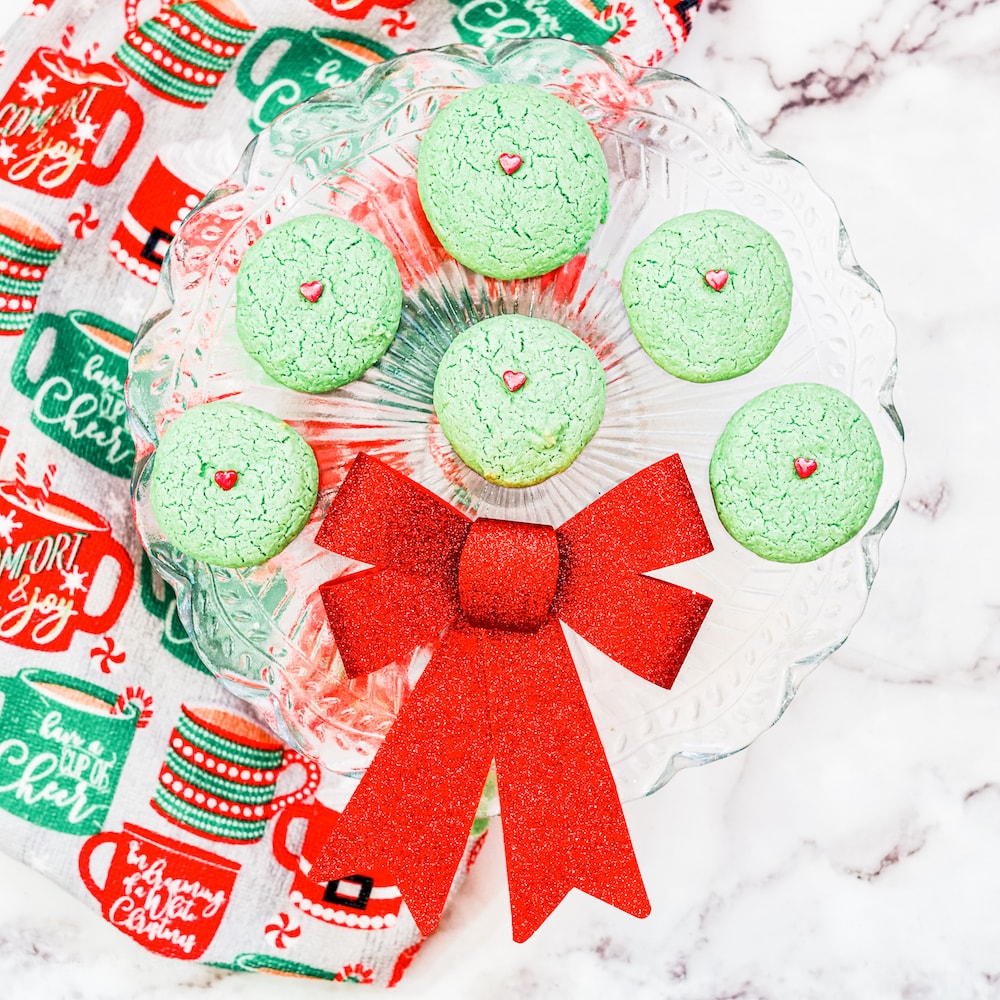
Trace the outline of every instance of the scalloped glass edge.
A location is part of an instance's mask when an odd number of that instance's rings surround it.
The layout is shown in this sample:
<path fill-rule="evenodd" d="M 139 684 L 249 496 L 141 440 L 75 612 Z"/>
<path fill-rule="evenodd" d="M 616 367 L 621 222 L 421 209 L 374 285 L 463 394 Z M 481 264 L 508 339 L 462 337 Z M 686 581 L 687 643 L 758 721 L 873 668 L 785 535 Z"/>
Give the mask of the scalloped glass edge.
<path fill-rule="evenodd" d="M 813 208 L 823 207 L 837 233 L 837 263 L 845 273 L 866 283 L 878 296 L 877 318 L 883 329 L 877 335 L 892 342 L 892 359 L 877 394 L 878 403 L 895 428 L 893 461 L 886 460 L 886 471 L 896 468 L 896 482 L 884 482 L 882 493 L 891 497 L 871 528 L 847 544 L 859 544 L 863 563 L 865 591 L 851 622 L 836 640 L 790 661 L 782 671 L 782 692 L 774 714 L 750 740 L 712 752 L 677 750 L 667 758 L 659 776 L 643 794 L 660 790 L 679 770 L 725 758 L 743 750 L 781 718 L 807 676 L 846 641 L 865 610 L 878 569 L 880 542 L 896 513 L 905 476 L 904 431 L 892 397 L 897 371 L 895 329 L 885 310 L 878 285 L 858 263 L 834 201 L 816 184 L 803 163 L 768 143 L 749 126 L 728 100 L 706 91 L 688 78 L 660 69 L 647 69 L 625 64 L 605 50 L 556 39 L 513 40 L 488 51 L 462 44 L 402 55 L 372 67 L 352 83 L 327 90 L 304 103 L 311 105 L 323 104 L 324 111 L 347 130 L 371 123 L 364 115 L 368 99 L 396 69 L 402 60 L 429 52 L 474 67 L 496 67 L 521 60 L 530 64 L 533 52 L 567 47 L 578 60 L 582 52 L 600 60 L 630 87 L 658 84 L 694 87 L 703 98 L 724 106 L 742 150 L 755 162 L 783 161 L 806 173 L 818 198 Z M 131 480 L 134 506 L 140 477 L 157 441 L 152 416 L 137 405 L 130 378 L 126 385 L 129 424 L 137 444 L 137 457 Z M 200 656 L 206 661 L 195 624 L 192 585 L 142 540 L 155 569 L 175 588 L 179 616 Z M 168 248 L 154 301 L 135 338 L 133 356 L 174 304 L 173 257 Z M 249 142 L 234 172 L 207 194 L 192 215 L 219 199 L 247 187 L 256 150 L 266 132 Z M 271 687 L 264 696 L 271 710 L 263 715 L 284 740 L 297 745 L 284 720 L 280 691 Z M 248 699 L 246 681 L 234 682 L 209 664 L 220 683 L 261 713 L 262 706 Z M 294 121 L 295 107 L 281 114 L 270 127 L 278 130 Z M 496 812 L 494 801 L 486 811 Z M 347 772 L 358 777 L 362 771 Z"/>

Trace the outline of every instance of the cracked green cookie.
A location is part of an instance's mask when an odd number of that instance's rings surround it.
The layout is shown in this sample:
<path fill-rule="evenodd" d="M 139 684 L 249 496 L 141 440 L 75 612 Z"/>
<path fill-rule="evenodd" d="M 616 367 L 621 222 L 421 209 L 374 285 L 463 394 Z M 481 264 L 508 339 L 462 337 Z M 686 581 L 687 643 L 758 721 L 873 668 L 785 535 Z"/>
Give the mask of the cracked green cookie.
<path fill-rule="evenodd" d="M 445 249 L 463 265 L 486 276 L 505 280 L 541 275 L 567 262 L 584 247 L 607 212 L 608 174 L 604 155 L 585 118 L 568 103 L 540 89 L 512 84 L 495 84 L 472 90 L 454 99 L 435 117 L 421 143 L 417 171 L 418 192 L 426 217 Z"/>
<path fill-rule="evenodd" d="M 293 219 L 269 230 L 247 250 L 238 270 L 236 292 L 236 330 L 245 349 L 277 381 L 300 392 L 326 392 L 357 379 L 383 355 L 397 332 L 402 306 L 402 284 L 394 258 L 386 246 L 358 226 L 333 216 L 318 214 Z"/>
<path fill-rule="evenodd" d="M 670 219 L 632 250 L 625 263 L 622 280 L 622 294 L 631 327 L 642 348 L 662 369 L 686 381 L 705 383 L 733 378 L 753 370 L 771 354 L 789 324 L 792 298 L 792 277 L 782 248 L 770 233 L 744 216 L 722 210 L 707 210 Z"/>
<path fill-rule="evenodd" d="M 714 448 L 709 473 L 716 509 L 725 528 L 743 546 L 766 559 L 787 563 L 813 561 L 848 541 L 864 527 L 873 509 L 882 480 L 883 459 L 872 425 L 855 403 L 840 391 L 820 384 L 800 383 L 776 387 L 750 400 L 732 416 Z"/>
<path fill-rule="evenodd" d="M 311 446 L 294 430 L 278 418 L 252 407 L 224 401 L 200 405 L 185 412 L 167 428 L 156 450 L 150 486 L 151 510 L 169 542 L 192 558 L 219 566 L 237 567 L 261 564 L 281 551 L 304 528 L 317 499 L 318 467 Z"/>
<path fill-rule="evenodd" d="M 604 371 L 593 351 L 569 330 L 549 321 L 520 315 L 503 315 L 480 322 L 458 336 L 443 355 L 435 381 L 433 400 L 442 431 L 464 462 L 489 481 L 507 487 L 525 487 L 538 483 L 569 467 L 596 432 L 604 413 L 606 392 Z"/>

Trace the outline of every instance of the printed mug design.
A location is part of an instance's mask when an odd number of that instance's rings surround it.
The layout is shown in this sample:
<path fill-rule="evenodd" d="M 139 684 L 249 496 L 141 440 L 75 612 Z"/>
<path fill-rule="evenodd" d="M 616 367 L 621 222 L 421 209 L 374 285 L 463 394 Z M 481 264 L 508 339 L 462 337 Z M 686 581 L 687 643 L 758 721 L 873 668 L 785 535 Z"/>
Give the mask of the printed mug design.
<path fill-rule="evenodd" d="M 73 310 L 63 316 L 47 312 L 36 315 L 20 344 L 11 372 L 11 379 L 16 389 L 33 401 L 31 422 L 52 439 L 103 471 L 122 477 L 130 477 L 134 458 L 134 444 L 127 426 L 124 386 L 133 332 L 97 314 L 81 310 Z M 32 358 L 44 334 L 55 333 L 51 353 L 38 377 L 31 376 Z"/>
<path fill-rule="evenodd" d="M 264 835 L 267 821 L 285 806 L 311 796 L 321 781 L 318 764 L 284 746 L 265 730 L 248 719 L 219 708 L 192 708 L 182 705 L 182 714 L 172 734 L 151 806 L 172 823 L 212 840 L 244 844 L 258 842 Z M 293 792 L 277 796 L 276 784 L 283 771 L 295 763 L 306 771 L 304 783 Z"/>
<path fill-rule="evenodd" d="M 349 20 L 363 20 L 376 7 L 389 10 L 397 10 L 408 6 L 414 0 L 309 0 L 313 5 L 328 14 Z"/>
<path fill-rule="evenodd" d="M 122 267 L 151 285 L 156 285 L 167 248 L 183 220 L 200 201 L 204 193 L 194 188 L 170 171 L 157 156 L 139 184 L 112 236 L 109 246 L 110 253 Z"/>
<path fill-rule="evenodd" d="M 118 173 L 138 139 L 143 127 L 143 114 L 137 103 L 126 92 L 127 78 L 118 67 L 108 63 L 90 64 L 53 49 L 41 47 L 30 57 L 0 102 L 0 177 L 15 185 L 60 198 L 72 197 L 82 180 L 94 185 L 107 185 Z M 109 159 L 103 141 L 112 120 L 119 114 L 127 119 L 126 133 Z"/>
<path fill-rule="evenodd" d="M 282 812 L 275 826 L 272 845 L 275 860 L 295 875 L 289 894 L 289 901 L 303 912 L 328 923 L 364 930 L 379 930 L 391 928 L 397 921 L 403 899 L 389 872 L 359 874 L 333 881 L 316 881 L 309 875 L 315 860 L 332 831 L 339 813 L 318 802 L 291 805 Z M 302 847 L 297 855 L 287 847 L 290 823 L 302 819 L 306 825 Z"/>
<path fill-rule="evenodd" d="M 62 244 L 42 227 L 7 208 L 0 208 L 0 335 L 21 334 L 29 323 L 49 267 L 53 264 L 61 249 Z"/>
<path fill-rule="evenodd" d="M 100 515 L 70 498 L 14 482 L 0 482 L 0 639 L 16 646 L 55 653 L 68 649 L 75 631 L 102 635 L 115 624 L 130 593 L 134 577 L 133 562 L 124 547 L 112 537 L 110 526 Z M 105 595 L 90 592 L 100 565 L 108 558 L 118 566 L 118 577 L 102 611 L 88 606 L 98 600 Z"/>
<path fill-rule="evenodd" d="M 630 10 L 622 5 L 601 10 L 588 0 L 449 0 L 458 9 L 451 21 L 462 41 L 486 47 L 511 39 L 549 36 L 570 39 L 581 43 L 599 46 L 613 42 L 627 32 Z"/>
<path fill-rule="evenodd" d="M 100 832 L 116 790 L 139 720 L 140 708 L 129 701 L 119 714 L 111 714 L 119 695 L 103 688 L 65 674 L 38 668 L 24 668 L 15 676 L 0 677 L 0 808 L 33 824 L 67 834 L 85 836 Z"/>
<path fill-rule="evenodd" d="M 79 872 L 86 888 L 100 902 L 102 914 L 107 921 L 149 950 L 169 958 L 197 960 L 212 942 L 224 917 L 241 866 L 235 862 L 130 823 L 125 823 L 121 831 L 100 833 L 86 842 L 79 856 Z M 97 883 L 92 872 L 93 854 L 104 844 L 113 844 L 114 850 L 103 886 Z"/>
<path fill-rule="evenodd" d="M 283 958 L 260 953 L 248 953 L 240 953 L 230 963 L 213 962 L 208 964 L 214 967 L 243 972 L 259 972 L 291 978 L 305 978 L 331 981 L 335 980 L 336 973 L 331 970 L 323 969 Z"/>
<path fill-rule="evenodd" d="M 115 61 L 144 88 L 171 102 L 195 108 L 203 107 L 212 97 L 223 77 L 255 30 L 232 0 L 190 0 L 181 3 L 167 4 L 150 20 L 130 27 L 114 56 Z"/>
<path fill-rule="evenodd" d="M 163 622 L 163 628 L 160 642 L 162 646 L 188 665 L 205 673 L 211 673 L 199 656 L 177 612 L 177 601 L 172 587 L 157 574 L 147 555 L 143 551 L 140 568 L 140 591 L 142 603 L 145 609 Z"/>
<path fill-rule="evenodd" d="M 391 49 L 361 35 L 317 27 L 308 32 L 278 25 L 265 31 L 248 50 L 237 69 L 236 88 L 255 105 L 249 124 L 254 133 L 261 130 L 284 110 L 309 98 L 329 87 L 352 81 L 369 67 L 396 55 Z M 273 64 L 266 67 L 276 52 L 280 52 Z"/>

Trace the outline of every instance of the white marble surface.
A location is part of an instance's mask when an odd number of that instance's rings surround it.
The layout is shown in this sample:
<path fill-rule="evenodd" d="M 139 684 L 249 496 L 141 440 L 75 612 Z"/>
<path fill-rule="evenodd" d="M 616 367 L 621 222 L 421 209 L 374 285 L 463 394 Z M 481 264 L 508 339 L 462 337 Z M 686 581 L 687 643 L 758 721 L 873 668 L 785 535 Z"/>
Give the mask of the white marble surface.
<path fill-rule="evenodd" d="M 883 543 L 881 567 L 867 613 L 846 646 L 813 674 L 783 720 L 740 756 L 682 774 L 659 794 L 626 808 L 654 909 L 651 918 L 639 922 L 577 893 L 570 897 L 526 945 L 511 944 L 499 839 L 494 835 L 440 933 L 428 942 L 396 994 L 413 998 L 600 997 L 768 1000 L 826 998 L 1000 998 L 1000 964 L 994 912 L 1000 889 L 1000 550 L 994 507 L 1000 491 L 997 292 L 1000 273 L 996 161 L 1000 155 L 1000 3 L 989 0 L 715 0 L 673 68 L 726 96 L 771 142 L 805 162 L 839 205 L 861 264 L 878 279 L 899 332 L 900 376 L 897 400 L 907 431 L 909 475 L 898 517 Z M 149 956 L 55 886 L 0 855 L 0 996 L 4 1000 L 319 997 L 331 984 L 231 975 Z"/>

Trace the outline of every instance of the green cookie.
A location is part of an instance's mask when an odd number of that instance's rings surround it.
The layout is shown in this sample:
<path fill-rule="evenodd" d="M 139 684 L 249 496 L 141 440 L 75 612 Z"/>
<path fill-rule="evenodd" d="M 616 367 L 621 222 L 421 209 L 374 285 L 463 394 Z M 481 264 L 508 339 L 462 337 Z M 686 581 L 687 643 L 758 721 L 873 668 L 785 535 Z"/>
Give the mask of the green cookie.
<path fill-rule="evenodd" d="M 506 280 L 544 274 L 565 263 L 583 248 L 607 213 L 608 175 L 604 155 L 586 120 L 571 105 L 547 92 L 527 86 L 496 84 L 472 90 L 454 99 L 434 119 L 420 145 L 417 174 L 419 194 L 426 217 L 446 250 L 465 266 L 487 276 Z"/>
<path fill-rule="evenodd" d="M 604 372 L 594 352 L 572 332 L 552 322 L 519 315 L 505 315 L 481 321 L 457 337 L 442 357 L 434 385 L 434 406 L 443 432 L 464 462 L 489 481 L 509 488 L 535 485 L 569 466 L 596 432 L 604 413 L 606 392 Z"/>
<path fill-rule="evenodd" d="M 845 394 L 825 385 L 801 383 L 776 387 L 752 399 L 733 415 L 717 442 L 710 464 L 710 482 L 719 516 L 727 531 L 743 546 L 769 560 L 794 564 L 814 560 L 848 541 L 863 528 L 873 509 L 882 480 L 883 459 L 873 428 L 864 413 Z"/>
<path fill-rule="evenodd" d="M 290 220 L 266 232 L 246 253 L 238 271 L 236 293 L 236 329 L 245 348 L 275 380 L 302 392 L 326 392 L 357 379 L 384 354 L 396 333 L 402 309 L 402 282 L 392 254 L 378 239 L 352 223 L 329 215 L 311 215 Z"/>
<path fill-rule="evenodd" d="M 746 217 L 724 210 L 708 210 L 677 217 L 662 225 L 628 255 L 622 278 L 622 294 L 629 321 L 640 345 L 660 367 L 679 378 L 698 383 L 726 380 L 749 372 L 769 356 L 787 328 L 791 313 L 792 279 L 785 255 L 772 235 Z"/>
<path fill-rule="evenodd" d="M 155 453 L 150 492 L 153 513 L 168 541 L 192 558 L 219 566 L 240 567 L 260 564 L 280 552 L 304 527 L 316 503 L 319 473 L 312 449 L 298 433 L 278 418 L 253 407 L 218 401 L 189 409 L 168 427 Z"/>

